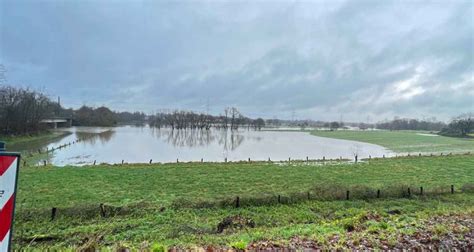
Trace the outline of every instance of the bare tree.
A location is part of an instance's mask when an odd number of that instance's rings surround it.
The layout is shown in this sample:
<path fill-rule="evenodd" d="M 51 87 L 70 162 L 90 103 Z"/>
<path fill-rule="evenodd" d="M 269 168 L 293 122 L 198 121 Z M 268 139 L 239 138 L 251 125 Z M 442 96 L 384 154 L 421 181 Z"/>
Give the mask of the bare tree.
<path fill-rule="evenodd" d="M 58 105 L 50 100 L 47 96 L 39 92 L 28 89 L 17 88 L 6 86 L 0 86 L 0 135 L 18 135 L 36 133 L 43 130 L 42 126 L 39 122 L 43 119 L 50 116 L 54 116 L 54 114 Z"/>

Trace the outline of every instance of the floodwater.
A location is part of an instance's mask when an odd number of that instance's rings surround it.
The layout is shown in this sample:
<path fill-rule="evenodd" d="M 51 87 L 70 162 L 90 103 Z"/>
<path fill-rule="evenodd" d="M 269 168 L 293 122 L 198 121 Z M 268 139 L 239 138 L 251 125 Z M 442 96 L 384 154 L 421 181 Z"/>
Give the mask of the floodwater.
<path fill-rule="evenodd" d="M 426 136 L 434 137 L 438 137 L 439 135 L 434 134 L 422 133 L 416 133 L 417 135 Z"/>
<path fill-rule="evenodd" d="M 223 162 L 227 157 L 227 161 L 256 160 L 268 160 L 279 161 L 291 159 L 321 159 L 346 158 L 353 159 L 356 153 L 359 158 L 372 157 L 392 156 L 394 154 L 383 147 L 377 145 L 359 142 L 326 138 L 311 135 L 307 132 L 267 131 L 240 130 L 236 131 L 212 129 L 208 131 L 194 130 L 182 130 L 160 129 L 147 127 L 124 126 L 112 128 L 102 128 L 76 127 L 60 130 L 72 133 L 59 140 L 46 144 L 41 148 L 53 148 L 57 150 L 48 154 L 49 162 L 57 166 L 72 165 L 81 165 L 95 163 L 119 163 L 123 161 L 127 163 L 148 163 L 151 158 L 154 163 L 159 162 L 163 163 L 181 161 L 179 162 L 197 161 L 201 160 Z M 58 146 L 74 142 L 77 139 L 85 139 L 77 143 L 72 144 L 60 149 L 56 149 Z"/>

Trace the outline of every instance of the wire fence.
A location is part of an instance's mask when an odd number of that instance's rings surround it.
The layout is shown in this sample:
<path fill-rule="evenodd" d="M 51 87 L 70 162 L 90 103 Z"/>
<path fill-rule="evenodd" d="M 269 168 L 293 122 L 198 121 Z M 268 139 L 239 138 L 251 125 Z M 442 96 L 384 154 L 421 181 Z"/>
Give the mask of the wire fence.
<path fill-rule="evenodd" d="M 106 165 L 137 165 L 182 164 L 212 163 L 270 163 L 293 164 L 305 164 L 331 162 L 366 162 L 372 160 L 377 160 L 389 158 L 393 159 L 400 158 L 432 157 L 454 156 L 465 155 L 471 155 L 471 152 L 459 153 L 444 153 L 434 153 L 424 154 L 420 153 L 416 154 L 410 153 L 403 155 L 397 155 L 389 157 L 384 156 L 377 157 L 369 155 L 363 158 L 356 157 L 354 158 L 341 157 L 335 158 L 328 158 L 325 156 L 318 158 L 311 158 L 308 156 L 304 159 L 297 159 L 290 157 L 285 160 L 276 160 L 269 158 L 264 160 L 260 159 L 256 160 L 250 158 L 242 160 L 229 160 L 227 157 L 220 161 L 218 160 L 205 160 L 204 158 L 194 161 L 184 161 L 177 158 L 175 162 L 154 162 L 153 159 L 148 159 L 143 162 L 127 162 L 126 159 L 121 159 L 120 162 L 115 163 L 105 162 L 99 162 L 94 160 L 85 166 Z M 78 140 L 58 147 L 49 149 L 47 152 L 53 152 L 58 149 L 65 148 L 81 141 Z M 44 166 L 51 165 L 46 159 L 42 159 L 34 166 Z M 30 152 L 25 156 L 29 157 L 33 157 L 35 154 Z M 23 165 L 28 166 L 27 160 L 25 158 Z M 37 152 L 41 153 L 40 148 Z"/>
<path fill-rule="evenodd" d="M 142 211 L 157 211 L 162 212 L 168 207 L 175 209 L 238 208 L 296 204 L 309 201 L 343 201 L 364 200 L 369 201 L 373 200 L 394 199 L 404 198 L 414 200 L 421 200 L 443 195 L 450 195 L 466 193 L 474 193 L 474 183 L 469 183 L 458 187 L 451 185 L 431 187 L 401 185 L 397 186 L 390 186 L 379 189 L 363 186 L 316 186 L 305 192 L 299 192 L 276 194 L 264 194 L 248 196 L 242 196 L 226 197 L 213 199 L 178 198 L 165 206 L 156 204 L 149 202 L 141 202 L 124 206 L 115 206 L 102 203 L 85 205 L 70 207 L 56 207 L 36 209 L 24 209 L 17 213 L 17 218 L 24 220 L 31 220 L 41 218 L 53 221 L 59 217 L 75 218 L 80 219 L 88 219 L 100 217 L 104 218 L 134 214 L 138 214 Z"/>

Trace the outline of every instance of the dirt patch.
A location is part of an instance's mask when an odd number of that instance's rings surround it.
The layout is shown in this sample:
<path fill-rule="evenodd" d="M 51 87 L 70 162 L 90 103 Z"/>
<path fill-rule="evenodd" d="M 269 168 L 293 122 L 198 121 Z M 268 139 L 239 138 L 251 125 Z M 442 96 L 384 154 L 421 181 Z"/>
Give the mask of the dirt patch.
<path fill-rule="evenodd" d="M 363 235 L 361 239 L 357 239 L 353 232 L 347 232 L 344 238 L 336 235 L 330 236 L 324 245 L 316 241 L 299 237 L 293 237 L 288 244 L 283 245 L 270 241 L 259 241 L 249 245 L 248 249 L 254 251 L 274 251 L 275 249 L 304 250 L 316 250 L 339 249 L 343 248 L 353 250 L 371 250 L 375 249 L 388 250 L 418 250 L 422 251 L 426 250 L 430 251 L 435 250 L 448 250 L 473 251 L 474 247 L 474 216 L 470 215 L 465 215 L 461 216 L 455 215 L 449 215 L 434 217 L 424 222 L 417 231 L 410 235 L 400 233 L 397 238 L 395 244 L 391 244 L 376 234 L 371 236 Z M 370 220 L 376 220 L 380 217 L 375 215 L 366 217 Z M 341 244 L 341 238 L 345 241 Z"/>

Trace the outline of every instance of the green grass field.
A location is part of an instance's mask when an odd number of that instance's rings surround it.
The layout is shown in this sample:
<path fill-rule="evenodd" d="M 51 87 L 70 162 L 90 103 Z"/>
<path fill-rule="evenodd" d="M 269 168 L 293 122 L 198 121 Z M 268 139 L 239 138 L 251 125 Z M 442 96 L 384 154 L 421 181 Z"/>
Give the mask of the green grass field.
<path fill-rule="evenodd" d="M 433 222 L 433 218 L 448 216 L 442 220 L 461 219 L 455 228 L 460 240 L 470 228 L 474 211 L 474 195 L 470 192 L 461 192 L 461 188 L 474 183 L 474 155 L 454 155 L 439 157 L 421 157 L 378 159 L 356 164 L 342 163 L 307 163 L 302 162 L 289 164 L 251 163 L 189 163 L 158 165 L 128 165 L 120 166 L 24 168 L 20 173 L 15 236 L 15 248 L 55 248 L 118 247 L 148 248 L 210 246 L 239 248 L 272 244 L 297 247 L 302 238 L 310 241 L 316 246 L 327 246 L 331 248 L 348 247 L 369 241 L 372 246 L 381 247 L 385 246 L 392 247 L 404 237 L 427 230 L 441 238 L 453 229 L 452 223 Z M 373 191 L 380 188 L 384 197 L 388 189 L 403 186 L 412 188 L 412 198 L 388 197 L 344 200 L 345 190 Z M 239 209 L 231 206 L 222 207 L 200 208 L 182 202 L 193 202 L 198 203 L 232 199 L 240 195 L 243 205 Z M 252 220 L 252 227 L 230 228 L 221 233 L 216 232 L 217 226 L 224 218 L 235 216 L 239 219 Z M 343 192 L 340 200 L 321 201 L 313 198 L 323 190 Z M 288 202 L 299 193 L 305 195 L 309 191 L 313 199 Z M 245 205 L 246 202 L 256 201 L 264 196 L 274 201 Z M 102 202 L 110 216 L 101 217 L 99 207 Z M 50 221 L 51 207 L 58 207 L 56 220 Z M 450 184 L 455 186 L 456 194 L 449 194 Z M 419 186 L 424 186 L 425 195 L 419 196 Z M 282 197 L 281 204 L 276 203 L 277 195 Z M 463 223 L 470 218 L 471 222 Z"/>
<path fill-rule="evenodd" d="M 443 152 L 446 153 L 451 152 L 455 153 L 474 152 L 474 138 L 459 138 L 440 136 L 432 136 L 420 135 L 423 134 L 428 134 L 428 132 L 402 131 L 348 131 L 342 130 L 340 131 L 312 131 L 311 134 L 317 136 L 365 142 L 380 145 L 398 153 L 439 153 Z"/>

